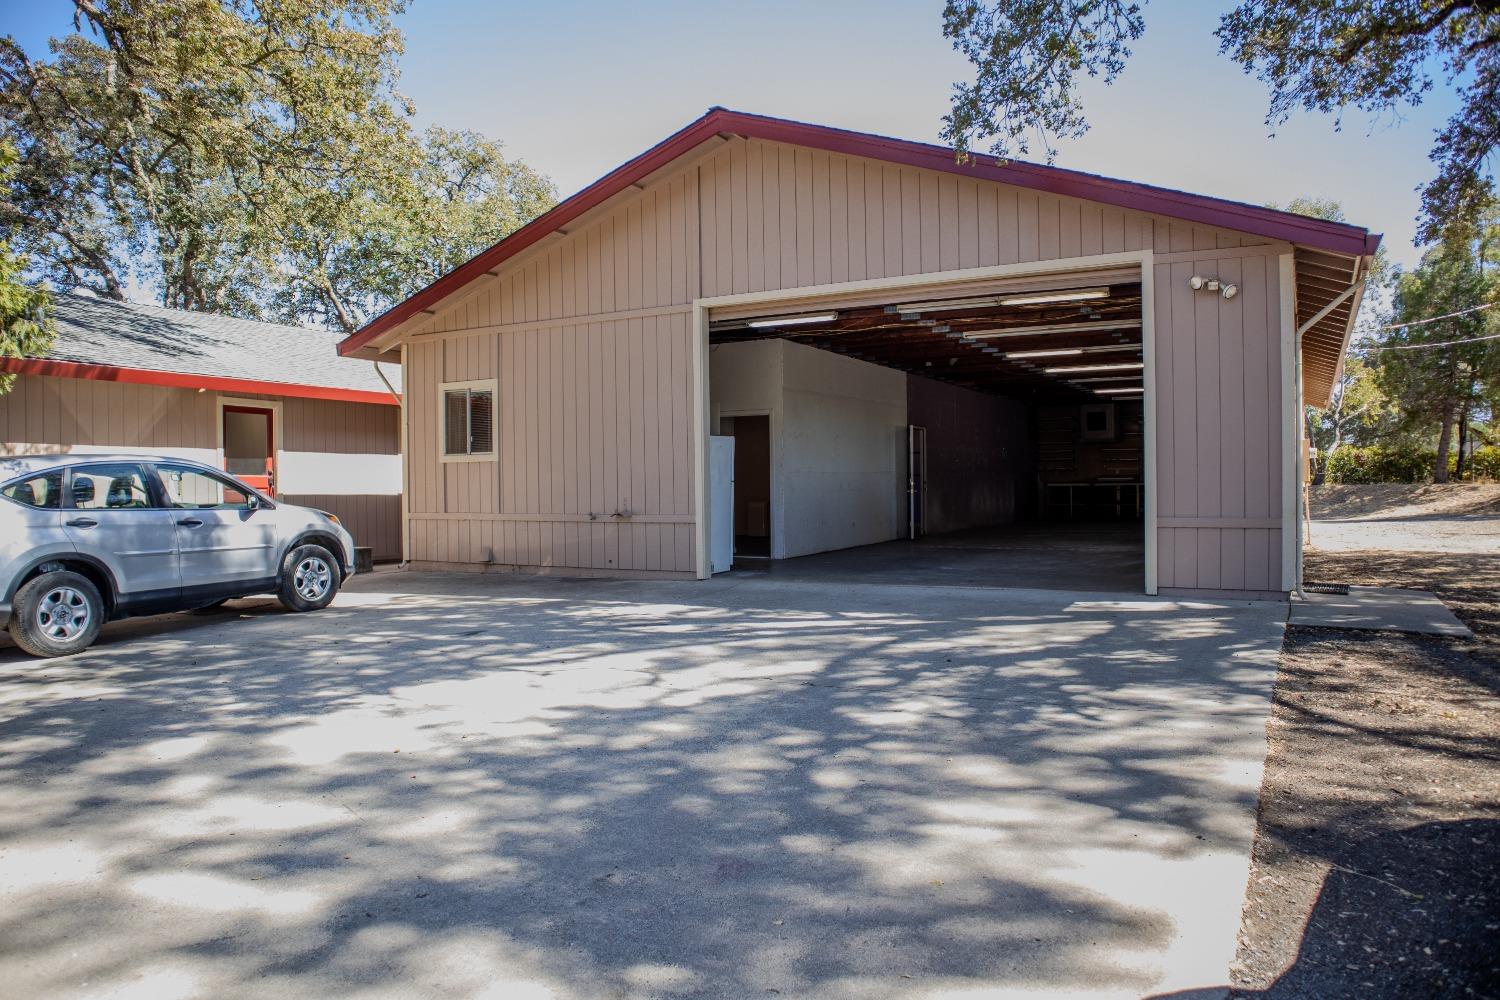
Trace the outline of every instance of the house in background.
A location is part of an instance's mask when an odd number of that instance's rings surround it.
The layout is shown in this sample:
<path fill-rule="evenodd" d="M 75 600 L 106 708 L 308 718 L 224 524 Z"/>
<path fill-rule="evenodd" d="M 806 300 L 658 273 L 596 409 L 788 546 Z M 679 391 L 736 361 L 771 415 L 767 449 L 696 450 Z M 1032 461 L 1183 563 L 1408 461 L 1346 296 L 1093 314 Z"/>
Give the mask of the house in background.
<path fill-rule="evenodd" d="M 223 469 L 286 502 L 320 508 L 338 515 L 360 545 L 371 548 L 377 561 L 401 558 L 401 483 L 399 369 L 389 368 L 389 386 L 370 362 L 339 357 L 337 333 L 74 295 L 60 295 L 55 299 L 56 341 L 45 358 L 0 358 L 0 371 L 17 374 L 12 391 L 0 397 L 0 454 L 139 452 L 188 458 Z"/>
<path fill-rule="evenodd" d="M 914 546 L 863 562 L 875 572 L 926 553 L 936 579 L 961 562 L 970 575 L 1014 584 L 1243 597 L 1283 596 L 1301 586 L 1302 402 L 1324 405 L 1338 376 L 1378 236 L 1356 226 L 1057 168 L 955 155 L 954 150 L 716 108 L 368 324 L 339 347 L 344 356 L 402 362 L 406 375 L 408 561 L 421 567 L 701 579 L 728 567 L 735 541 L 775 560 L 955 529 L 1027 531 L 1024 559 L 1001 541 L 964 550 Z"/>

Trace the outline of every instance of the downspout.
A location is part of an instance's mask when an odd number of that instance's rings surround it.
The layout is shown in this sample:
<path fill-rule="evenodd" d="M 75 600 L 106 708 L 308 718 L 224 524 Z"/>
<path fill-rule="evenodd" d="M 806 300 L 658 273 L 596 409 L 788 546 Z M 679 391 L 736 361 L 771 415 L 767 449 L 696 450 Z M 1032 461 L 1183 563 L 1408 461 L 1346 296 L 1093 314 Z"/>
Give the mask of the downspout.
<path fill-rule="evenodd" d="M 391 395 L 395 400 L 398 406 L 404 406 L 401 394 L 395 389 L 393 385 L 385 375 L 377 359 L 371 361 L 376 373 Z"/>

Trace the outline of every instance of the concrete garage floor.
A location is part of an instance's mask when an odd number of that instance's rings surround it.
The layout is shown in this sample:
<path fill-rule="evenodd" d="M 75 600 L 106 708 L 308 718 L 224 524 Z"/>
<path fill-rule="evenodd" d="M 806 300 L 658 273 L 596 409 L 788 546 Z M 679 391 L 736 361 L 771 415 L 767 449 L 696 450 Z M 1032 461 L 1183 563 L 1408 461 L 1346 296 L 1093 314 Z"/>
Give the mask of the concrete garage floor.
<path fill-rule="evenodd" d="M 1024 523 L 931 536 L 915 541 L 894 541 L 784 560 L 746 559 L 735 562 L 736 571 L 773 574 L 778 581 L 873 582 L 919 586 L 1016 587 L 1056 590 L 1084 590 L 1139 594 L 1144 589 L 1144 535 L 1140 523 L 1050 523 Z"/>
<path fill-rule="evenodd" d="M 0 980 L 8 997 L 755 997 L 1135 996 L 1223 986 L 1239 923 L 1284 605 L 1185 604 L 1050 592 L 868 586 L 724 578 L 696 585 L 385 573 L 358 579 L 330 611 L 297 617 L 248 601 L 217 617 L 172 616 L 113 625 L 91 652 L 41 664 L 0 648 Z"/>

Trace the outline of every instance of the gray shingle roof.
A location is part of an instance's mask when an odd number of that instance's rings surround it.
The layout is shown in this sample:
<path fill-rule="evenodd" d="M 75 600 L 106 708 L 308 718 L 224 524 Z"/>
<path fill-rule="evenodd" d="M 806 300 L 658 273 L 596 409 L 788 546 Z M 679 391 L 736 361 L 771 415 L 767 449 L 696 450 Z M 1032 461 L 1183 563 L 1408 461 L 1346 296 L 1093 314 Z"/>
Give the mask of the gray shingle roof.
<path fill-rule="evenodd" d="M 55 295 L 52 308 L 58 336 L 45 358 L 49 360 L 333 388 L 388 392 L 369 361 L 342 358 L 336 348 L 343 335 L 333 332 L 132 303 L 123 303 L 75 294 Z M 399 367 L 385 364 L 381 369 L 396 388 L 401 389 Z"/>

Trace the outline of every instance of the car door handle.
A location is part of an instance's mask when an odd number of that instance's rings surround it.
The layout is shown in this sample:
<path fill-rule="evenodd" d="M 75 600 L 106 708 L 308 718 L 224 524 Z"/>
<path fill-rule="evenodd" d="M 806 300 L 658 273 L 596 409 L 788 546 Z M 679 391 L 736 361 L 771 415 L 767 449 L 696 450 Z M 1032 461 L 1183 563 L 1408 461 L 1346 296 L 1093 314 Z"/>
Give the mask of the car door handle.
<path fill-rule="evenodd" d="M 98 522 L 94 519 L 85 517 L 81 517 L 68 520 L 64 523 L 69 527 L 90 528 L 96 526 Z"/>
<path fill-rule="evenodd" d="M 192 527 L 196 527 L 201 526 L 204 522 L 200 519 L 193 517 L 189 517 L 178 520 L 176 523 L 181 526 Z"/>

